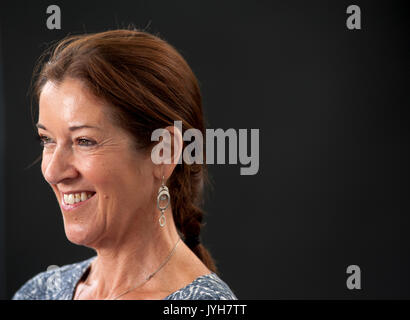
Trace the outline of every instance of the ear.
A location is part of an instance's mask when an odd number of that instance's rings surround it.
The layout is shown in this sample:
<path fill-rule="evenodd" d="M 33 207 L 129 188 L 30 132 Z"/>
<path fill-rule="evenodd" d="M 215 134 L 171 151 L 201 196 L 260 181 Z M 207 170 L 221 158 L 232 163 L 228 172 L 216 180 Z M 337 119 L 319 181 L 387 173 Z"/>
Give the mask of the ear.
<path fill-rule="evenodd" d="M 169 148 L 171 150 L 167 150 L 170 157 L 163 162 L 165 163 L 158 164 L 154 164 L 154 175 L 156 179 L 162 180 L 162 175 L 166 181 L 171 175 L 173 171 L 178 163 L 182 153 L 183 143 L 183 139 L 182 134 L 180 130 L 177 126 L 169 126 L 164 129 L 168 131 L 170 138 L 170 144 L 164 142 L 163 149 Z M 163 153 L 167 154 L 164 149 L 163 151 Z"/>

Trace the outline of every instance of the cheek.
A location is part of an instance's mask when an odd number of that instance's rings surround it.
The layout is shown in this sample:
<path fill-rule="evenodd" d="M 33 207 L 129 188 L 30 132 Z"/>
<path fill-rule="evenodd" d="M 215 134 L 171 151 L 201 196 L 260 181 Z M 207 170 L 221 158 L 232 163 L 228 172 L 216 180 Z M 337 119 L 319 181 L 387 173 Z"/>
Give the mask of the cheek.
<path fill-rule="evenodd" d="M 150 198 L 153 180 L 147 171 L 139 170 L 135 163 L 131 164 L 118 161 L 114 163 L 106 164 L 101 165 L 98 170 L 93 170 L 93 179 L 96 183 L 96 187 L 100 187 L 101 191 L 105 191 L 113 196 L 113 199 L 119 200 L 123 203 L 127 203 L 130 205 L 140 204 L 141 205 Z"/>
<path fill-rule="evenodd" d="M 111 201 L 128 202 L 137 202 L 142 203 L 145 198 L 149 199 L 152 193 L 153 177 L 150 173 L 151 168 L 143 160 L 131 156 L 125 153 L 123 156 L 111 155 L 84 157 L 77 162 L 77 168 L 84 180 L 98 192 L 109 197 Z M 103 198 L 106 200 L 109 198 Z"/>
<path fill-rule="evenodd" d="M 78 167 L 80 172 L 84 179 L 93 184 L 94 184 L 97 189 L 101 185 L 105 185 L 109 181 L 112 176 L 110 165 L 104 161 L 100 159 L 89 159 L 83 158 L 80 162 Z"/>
<path fill-rule="evenodd" d="M 92 158 L 88 159 L 84 158 L 78 164 L 78 169 L 85 180 L 96 188 L 103 192 L 112 193 L 113 190 L 124 190 L 130 182 L 135 179 L 135 174 L 129 171 L 123 163 L 117 159 L 97 158 Z"/>

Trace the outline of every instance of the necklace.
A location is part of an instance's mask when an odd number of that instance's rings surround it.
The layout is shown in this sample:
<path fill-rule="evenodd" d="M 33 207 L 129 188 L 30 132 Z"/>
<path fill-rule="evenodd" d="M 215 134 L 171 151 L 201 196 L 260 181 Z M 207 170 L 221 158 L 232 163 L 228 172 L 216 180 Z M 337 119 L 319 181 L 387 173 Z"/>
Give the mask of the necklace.
<path fill-rule="evenodd" d="M 118 295 L 117 295 L 113 298 L 106 298 L 102 300 L 116 300 L 122 296 L 136 289 L 144 284 L 154 277 L 156 273 L 158 273 L 166 264 L 174 254 L 179 243 L 181 239 L 180 236 L 179 238 L 171 251 L 164 261 L 161 264 L 154 272 L 150 274 L 145 278 L 144 277 L 143 281 L 134 286 Z M 81 295 L 83 291 L 85 286 L 84 286 L 81 291 L 77 294 L 77 298 Z"/>

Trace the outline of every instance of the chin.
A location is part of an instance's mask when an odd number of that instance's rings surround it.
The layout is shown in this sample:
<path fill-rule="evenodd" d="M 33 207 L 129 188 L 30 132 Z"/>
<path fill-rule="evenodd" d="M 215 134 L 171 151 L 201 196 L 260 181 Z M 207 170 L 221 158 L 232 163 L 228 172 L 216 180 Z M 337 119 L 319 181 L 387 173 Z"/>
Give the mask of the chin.
<path fill-rule="evenodd" d="M 65 233 L 68 240 L 73 243 L 77 245 L 87 246 L 93 242 L 92 240 L 94 239 L 93 232 L 87 228 L 83 226 L 75 225 L 70 225 L 72 224 L 68 225 L 65 225 Z"/>

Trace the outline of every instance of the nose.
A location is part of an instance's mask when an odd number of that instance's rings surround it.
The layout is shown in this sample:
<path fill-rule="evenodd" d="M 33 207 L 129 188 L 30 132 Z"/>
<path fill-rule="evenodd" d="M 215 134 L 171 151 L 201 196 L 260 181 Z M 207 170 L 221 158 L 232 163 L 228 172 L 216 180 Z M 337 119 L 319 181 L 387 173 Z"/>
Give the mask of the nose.
<path fill-rule="evenodd" d="M 67 179 L 72 179 L 78 177 L 78 172 L 73 163 L 73 157 L 72 153 L 66 150 L 61 147 L 56 147 L 52 153 L 47 154 L 43 154 L 42 167 L 43 175 L 46 181 L 50 184 L 57 184 Z"/>

